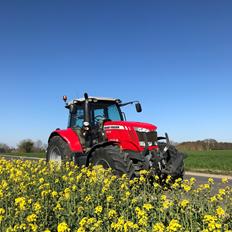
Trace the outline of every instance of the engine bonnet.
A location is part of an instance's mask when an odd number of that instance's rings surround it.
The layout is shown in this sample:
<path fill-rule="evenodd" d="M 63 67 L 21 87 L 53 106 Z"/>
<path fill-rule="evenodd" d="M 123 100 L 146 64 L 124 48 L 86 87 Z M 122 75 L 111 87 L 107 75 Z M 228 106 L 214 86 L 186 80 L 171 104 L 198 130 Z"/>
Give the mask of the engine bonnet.
<path fill-rule="evenodd" d="M 157 127 L 151 124 L 147 123 L 139 122 L 123 121 L 109 121 L 105 123 L 104 126 L 105 129 L 123 129 L 127 130 L 128 129 L 130 130 L 132 128 L 142 128 L 146 129 L 150 131 L 153 131 L 157 129 Z"/>

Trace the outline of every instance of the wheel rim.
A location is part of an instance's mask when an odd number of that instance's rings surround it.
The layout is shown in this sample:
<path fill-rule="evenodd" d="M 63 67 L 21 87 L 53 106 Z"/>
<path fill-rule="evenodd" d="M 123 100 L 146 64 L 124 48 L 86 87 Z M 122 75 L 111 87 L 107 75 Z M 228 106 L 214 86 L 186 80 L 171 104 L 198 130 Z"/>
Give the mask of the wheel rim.
<path fill-rule="evenodd" d="M 61 157 L 61 153 L 58 147 L 55 147 L 51 150 L 50 155 L 49 157 L 51 161 L 61 162 L 62 161 Z"/>
<path fill-rule="evenodd" d="M 111 168 L 109 164 L 106 160 L 102 159 L 103 160 L 99 160 L 94 164 L 97 165 L 102 165 L 104 169 L 108 169 Z"/>

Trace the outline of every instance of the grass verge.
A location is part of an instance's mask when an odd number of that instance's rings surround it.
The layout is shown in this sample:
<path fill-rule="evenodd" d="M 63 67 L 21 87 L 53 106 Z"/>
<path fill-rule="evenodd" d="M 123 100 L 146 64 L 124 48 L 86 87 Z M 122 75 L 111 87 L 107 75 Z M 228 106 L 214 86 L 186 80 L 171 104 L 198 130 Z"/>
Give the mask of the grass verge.
<path fill-rule="evenodd" d="M 4 154 L 0 154 L 1 155 L 6 156 L 10 155 L 8 156 L 17 156 L 30 157 L 45 158 L 45 153 L 2 153 Z"/>

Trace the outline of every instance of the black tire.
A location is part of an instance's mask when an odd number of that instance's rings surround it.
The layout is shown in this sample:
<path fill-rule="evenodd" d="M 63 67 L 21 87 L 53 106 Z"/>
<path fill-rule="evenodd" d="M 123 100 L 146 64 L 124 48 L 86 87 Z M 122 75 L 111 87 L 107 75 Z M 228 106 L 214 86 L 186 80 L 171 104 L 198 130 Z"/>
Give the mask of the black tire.
<path fill-rule="evenodd" d="M 184 157 L 183 153 L 179 152 L 173 145 L 169 145 L 169 147 L 168 149 L 164 154 L 165 159 L 166 163 L 165 171 L 167 171 L 167 173 L 165 174 L 172 176 L 173 181 L 174 180 L 180 178 L 184 179 L 183 178 L 184 174 Z M 166 143 L 159 143 L 159 148 L 162 152 L 166 146 Z"/>
<path fill-rule="evenodd" d="M 62 161 L 66 162 L 67 161 L 71 161 L 71 155 L 72 153 L 70 149 L 68 144 L 59 136 L 55 136 L 51 138 L 49 142 L 47 151 L 46 156 L 46 161 L 48 162 L 52 160 L 57 161 Z M 57 157 L 57 159 L 54 159 L 54 157 Z"/>
<path fill-rule="evenodd" d="M 98 148 L 92 153 L 90 161 L 93 165 L 102 165 L 105 169 L 110 168 L 112 168 L 112 170 L 115 175 L 122 176 L 123 174 L 127 174 L 128 178 L 133 178 L 137 176 L 138 176 L 140 170 L 144 170 L 146 166 L 145 163 L 141 162 L 137 162 L 135 163 L 131 158 L 130 160 L 129 156 L 127 152 L 120 151 L 119 147 L 118 146 L 108 145 L 110 146 L 102 147 Z"/>

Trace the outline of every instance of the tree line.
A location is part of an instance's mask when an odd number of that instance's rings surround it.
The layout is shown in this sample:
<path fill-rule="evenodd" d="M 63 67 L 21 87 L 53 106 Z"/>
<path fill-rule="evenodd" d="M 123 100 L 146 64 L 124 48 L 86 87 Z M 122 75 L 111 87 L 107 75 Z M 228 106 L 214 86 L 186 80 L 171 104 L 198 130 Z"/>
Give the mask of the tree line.
<path fill-rule="evenodd" d="M 45 152 L 47 145 L 42 143 L 42 141 L 40 140 L 34 141 L 30 139 L 25 139 L 21 141 L 20 141 L 16 148 L 15 147 L 11 147 L 4 143 L 0 143 L 0 153 L 12 153 L 16 152 L 23 153 L 29 153 L 33 152 L 38 153 Z"/>
<path fill-rule="evenodd" d="M 207 139 L 203 140 L 193 141 L 184 142 L 177 144 L 177 148 L 180 150 L 191 151 L 201 151 L 218 150 L 232 150 L 232 143 L 226 142 L 219 142 L 214 139 Z"/>

